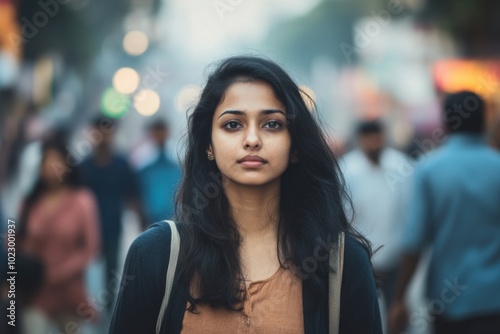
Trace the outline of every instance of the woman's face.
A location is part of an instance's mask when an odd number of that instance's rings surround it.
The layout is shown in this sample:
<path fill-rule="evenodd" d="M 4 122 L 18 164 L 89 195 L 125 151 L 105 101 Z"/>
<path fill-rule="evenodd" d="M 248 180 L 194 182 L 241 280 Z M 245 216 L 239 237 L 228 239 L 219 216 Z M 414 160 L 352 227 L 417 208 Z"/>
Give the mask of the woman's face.
<path fill-rule="evenodd" d="M 41 177 L 47 185 L 52 187 L 58 185 L 63 182 L 63 178 L 65 173 L 67 172 L 67 168 L 63 157 L 60 152 L 54 149 L 48 149 L 45 153 L 43 159 L 41 169 Z"/>
<path fill-rule="evenodd" d="M 216 108 L 212 121 L 212 138 L 207 153 L 213 155 L 224 180 L 244 185 L 263 185 L 279 179 L 288 166 L 290 160 L 291 138 L 287 126 L 286 111 L 284 105 L 276 98 L 272 89 L 268 84 L 258 81 L 252 82 L 237 82 L 229 86 L 222 101 Z"/>

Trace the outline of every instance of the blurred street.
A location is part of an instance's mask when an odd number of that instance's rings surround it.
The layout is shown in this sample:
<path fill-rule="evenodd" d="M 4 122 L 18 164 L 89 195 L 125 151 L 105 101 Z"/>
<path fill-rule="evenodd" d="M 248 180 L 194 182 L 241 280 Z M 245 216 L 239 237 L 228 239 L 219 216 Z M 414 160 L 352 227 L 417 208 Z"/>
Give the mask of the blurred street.
<path fill-rule="evenodd" d="M 372 258 L 373 269 L 383 277 L 379 297 L 384 332 L 390 334 L 390 323 L 405 317 L 403 304 L 408 306 L 407 329 L 403 333 L 434 334 L 436 325 L 474 328 L 487 315 L 500 322 L 500 289 L 484 292 L 500 276 L 500 238 L 493 238 L 500 229 L 498 173 L 497 167 L 500 143 L 500 2 L 492 0 L 374 0 L 275 0 L 271 1 L 93 0 L 0 0 L 0 202 L 1 260 L 0 302 L 8 310 L 0 325 L 2 334 L 107 333 L 117 295 L 128 279 L 122 276 L 126 254 L 134 239 L 156 221 L 176 218 L 176 192 L 182 179 L 187 135 L 187 120 L 199 99 L 208 74 L 222 58 L 237 55 L 254 55 L 272 59 L 288 71 L 299 86 L 305 105 L 322 127 L 345 180 L 346 191 L 353 201 L 350 222 L 377 250 Z M 10 300 L 8 274 L 16 271 L 16 327 L 8 323 Z M 448 298 L 457 281 L 468 288 Z M 10 267 L 14 248 L 16 267 Z"/>

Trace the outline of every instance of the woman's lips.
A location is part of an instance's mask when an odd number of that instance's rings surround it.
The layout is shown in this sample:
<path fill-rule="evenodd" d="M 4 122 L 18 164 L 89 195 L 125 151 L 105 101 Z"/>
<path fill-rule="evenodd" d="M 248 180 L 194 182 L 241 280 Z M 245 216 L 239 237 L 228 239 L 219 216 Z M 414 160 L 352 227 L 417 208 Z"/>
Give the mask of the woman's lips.
<path fill-rule="evenodd" d="M 262 161 L 258 161 L 246 160 L 247 161 L 243 161 L 239 162 L 239 164 L 245 167 L 254 168 L 260 167 L 261 166 L 265 164 L 266 163 Z"/>
<path fill-rule="evenodd" d="M 245 167 L 252 168 L 256 168 L 261 166 L 265 164 L 267 161 L 261 157 L 257 155 L 248 155 L 237 161 L 239 164 Z"/>

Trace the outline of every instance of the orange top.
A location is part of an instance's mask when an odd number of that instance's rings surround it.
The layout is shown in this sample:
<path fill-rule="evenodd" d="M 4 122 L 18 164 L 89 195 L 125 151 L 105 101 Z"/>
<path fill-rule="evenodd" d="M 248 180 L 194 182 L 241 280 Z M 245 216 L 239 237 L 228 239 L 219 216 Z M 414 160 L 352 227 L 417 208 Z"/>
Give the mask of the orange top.
<path fill-rule="evenodd" d="M 302 280 L 289 269 L 281 267 L 274 275 L 267 279 L 250 283 L 248 287 L 242 311 L 235 311 L 224 309 L 215 309 L 207 305 L 197 305 L 194 314 L 186 310 L 183 319 L 181 334 L 198 334 L 202 329 L 202 333 L 242 333 L 255 334 L 259 333 L 288 334 L 304 334 L 302 298 Z M 188 300 L 187 307 L 190 305 Z"/>

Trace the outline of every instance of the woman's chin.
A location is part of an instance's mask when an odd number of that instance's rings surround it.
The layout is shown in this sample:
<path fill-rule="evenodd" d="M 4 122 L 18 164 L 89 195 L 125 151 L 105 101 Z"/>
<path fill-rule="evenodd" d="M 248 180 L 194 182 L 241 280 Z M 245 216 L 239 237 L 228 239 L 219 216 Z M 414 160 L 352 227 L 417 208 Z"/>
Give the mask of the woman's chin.
<path fill-rule="evenodd" d="M 278 182 L 279 184 L 279 178 L 271 178 L 259 176 L 255 176 L 257 177 L 240 177 L 236 179 L 231 179 L 231 181 L 230 182 L 235 184 L 236 185 L 244 187 L 259 187 L 273 185 L 277 183 Z"/>

